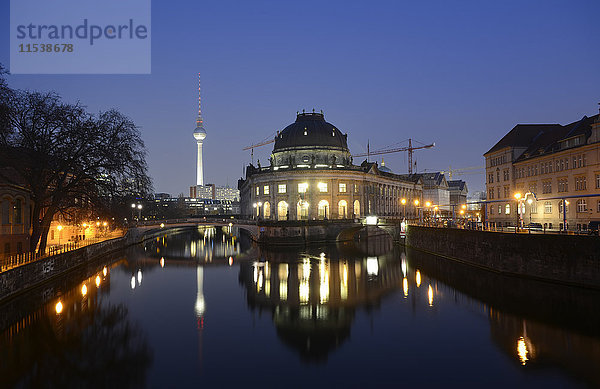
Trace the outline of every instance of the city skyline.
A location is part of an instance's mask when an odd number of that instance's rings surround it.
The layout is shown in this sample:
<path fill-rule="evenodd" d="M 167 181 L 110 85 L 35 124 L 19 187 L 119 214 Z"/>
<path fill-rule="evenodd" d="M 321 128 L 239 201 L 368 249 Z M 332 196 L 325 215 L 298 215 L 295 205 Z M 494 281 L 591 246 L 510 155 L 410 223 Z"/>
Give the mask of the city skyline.
<path fill-rule="evenodd" d="M 348 145 L 352 153 L 365 153 L 367 141 L 372 149 L 387 147 L 409 138 L 437 145 L 434 149 L 415 152 L 418 172 L 485 165 L 482 154 L 517 123 L 568 123 L 597 112 L 600 55 L 594 48 L 597 32 L 593 21 L 600 5 L 585 1 L 561 5 L 507 3 L 488 5 L 461 2 L 460 6 L 381 3 L 370 7 L 357 2 L 325 4 L 308 3 L 303 7 L 262 2 L 236 5 L 180 3 L 174 6 L 154 2 L 152 76 L 121 75 L 8 75 L 10 87 L 56 91 L 68 101 L 81 101 L 91 112 L 117 107 L 140 127 L 148 150 L 148 161 L 156 192 L 186 193 L 196 174 L 196 148 L 189 136 L 197 114 L 196 73 L 203 73 L 204 120 L 212 133 L 204 148 L 205 182 L 236 187 L 244 166 L 250 162 L 250 152 L 241 148 L 264 140 L 294 121 L 296 110 L 324 110 L 326 119 L 348 135 Z M 407 172 L 406 153 L 385 155 L 386 166 L 398 173 Z M 471 194 L 486 187 L 483 169 L 480 174 L 453 177 L 467 180 Z M 254 150 L 254 159 L 266 165 L 272 149 L 271 144 Z M 0 62 L 8 66 L 8 50 L 1 51 Z M 8 2 L 1 4 L 1 13 L 8 16 Z M 8 47 L 8 36 L 3 36 L 2 47 Z M 199 14 L 203 22 L 199 28 L 195 22 Z"/>

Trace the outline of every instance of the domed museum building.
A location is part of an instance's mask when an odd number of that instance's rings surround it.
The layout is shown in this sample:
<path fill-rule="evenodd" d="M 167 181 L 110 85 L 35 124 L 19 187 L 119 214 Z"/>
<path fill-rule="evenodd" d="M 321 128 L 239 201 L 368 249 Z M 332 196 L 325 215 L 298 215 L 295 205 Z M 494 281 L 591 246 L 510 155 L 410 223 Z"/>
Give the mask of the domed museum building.
<path fill-rule="evenodd" d="M 412 218 L 417 214 L 414 200 L 422 200 L 422 180 L 419 175 L 401 175 L 392 173 L 388 168 L 379 167 L 377 163 L 365 161 L 355 166 L 347 144 L 347 136 L 332 124 L 325 121 L 323 113 L 303 113 L 297 113 L 296 121 L 277 133 L 268 166 L 246 166 L 246 177 L 239 180 L 241 212 L 243 216 L 270 220 L 300 220 L 356 218 L 369 215 Z M 406 199 L 406 204 L 402 204 L 402 199 Z"/>

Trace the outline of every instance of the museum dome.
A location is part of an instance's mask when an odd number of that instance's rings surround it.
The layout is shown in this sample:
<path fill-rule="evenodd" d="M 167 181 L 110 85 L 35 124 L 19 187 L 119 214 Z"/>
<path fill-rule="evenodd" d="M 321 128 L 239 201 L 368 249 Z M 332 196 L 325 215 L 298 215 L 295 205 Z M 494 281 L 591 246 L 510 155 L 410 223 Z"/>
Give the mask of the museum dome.
<path fill-rule="evenodd" d="M 276 136 L 273 152 L 301 148 L 314 147 L 348 151 L 347 140 L 347 136 L 333 125 L 325 121 L 323 113 L 307 113 L 303 112 L 297 114 L 296 121 L 288 126 Z"/>

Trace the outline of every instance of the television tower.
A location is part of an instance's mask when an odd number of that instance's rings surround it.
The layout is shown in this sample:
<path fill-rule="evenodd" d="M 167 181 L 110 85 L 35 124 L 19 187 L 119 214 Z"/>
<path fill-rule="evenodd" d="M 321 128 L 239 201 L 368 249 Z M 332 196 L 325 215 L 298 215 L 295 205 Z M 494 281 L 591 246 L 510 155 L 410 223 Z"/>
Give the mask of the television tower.
<path fill-rule="evenodd" d="M 203 174 L 203 170 L 202 149 L 203 141 L 206 136 L 206 132 L 203 126 L 203 120 L 201 114 L 201 106 L 200 83 L 200 72 L 198 75 L 198 116 L 196 122 L 196 129 L 194 130 L 193 135 L 196 140 L 197 144 L 197 176 L 196 185 L 200 186 L 204 185 Z"/>

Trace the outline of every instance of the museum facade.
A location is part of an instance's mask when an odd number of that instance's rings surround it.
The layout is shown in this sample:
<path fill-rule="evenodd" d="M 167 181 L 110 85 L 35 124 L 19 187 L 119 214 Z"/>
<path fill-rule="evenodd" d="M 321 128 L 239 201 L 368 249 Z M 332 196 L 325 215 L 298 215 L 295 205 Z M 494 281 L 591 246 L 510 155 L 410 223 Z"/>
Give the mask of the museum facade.
<path fill-rule="evenodd" d="M 378 163 L 365 161 L 355 166 L 347 144 L 347 134 L 343 134 L 337 127 L 325 121 L 323 113 L 297 113 L 296 121 L 277 134 L 268 167 L 250 164 L 246 169 L 246 177 L 239 180 L 241 214 L 246 217 L 275 220 L 349 219 L 370 215 L 384 216 L 392 218 L 418 218 L 418 205 L 422 202 L 423 183 L 420 175 L 400 175 L 378 167 Z"/>

